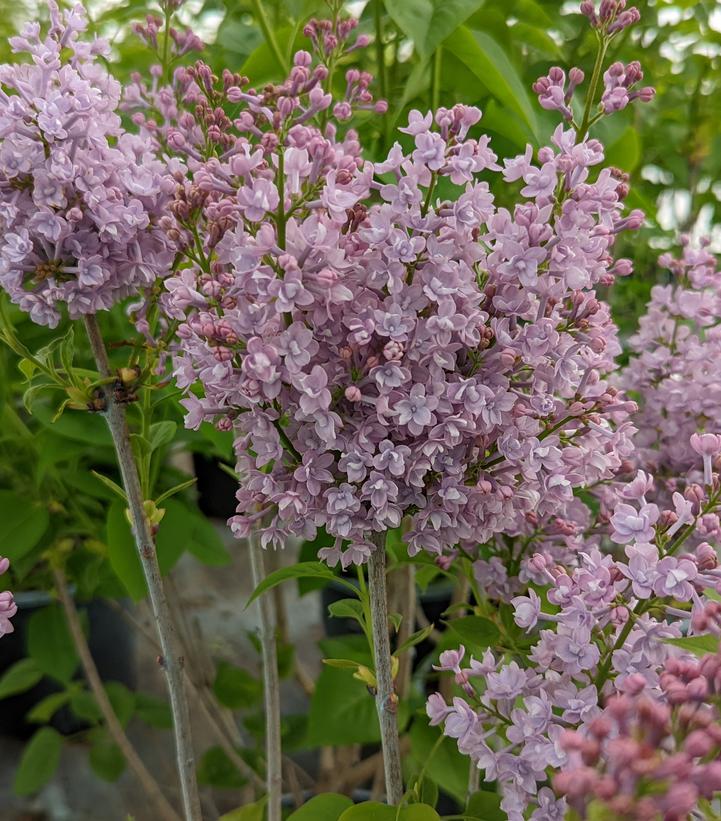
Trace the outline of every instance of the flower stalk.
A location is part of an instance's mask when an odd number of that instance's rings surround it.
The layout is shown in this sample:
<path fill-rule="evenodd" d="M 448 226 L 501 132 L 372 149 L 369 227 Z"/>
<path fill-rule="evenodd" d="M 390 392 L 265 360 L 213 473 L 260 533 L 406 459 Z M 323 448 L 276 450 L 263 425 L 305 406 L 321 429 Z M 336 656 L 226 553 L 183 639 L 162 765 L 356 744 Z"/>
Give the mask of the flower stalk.
<path fill-rule="evenodd" d="M 201 821 L 202 816 L 196 778 L 189 709 L 185 690 L 183 658 L 177 650 L 178 644 L 175 628 L 162 582 L 152 530 L 146 515 L 138 470 L 131 443 L 130 434 L 124 409 L 115 399 L 112 390 L 105 384 L 105 417 L 112 437 L 130 514 L 133 534 L 147 585 L 154 619 L 156 624 L 162 651 L 161 663 L 169 691 L 175 738 L 176 756 L 185 821 Z M 100 329 L 95 315 L 87 315 L 84 320 L 86 331 L 100 376 L 105 380 L 111 376 L 110 365 Z"/>
<path fill-rule="evenodd" d="M 258 606 L 260 621 L 260 635 L 264 688 L 264 699 L 266 726 L 266 767 L 267 821 L 281 821 L 282 775 L 281 721 L 280 702 L 280 689 L 277 656 L 275 618 L 270 597 L 265 593 L 258 598 Z M 253 586 L 257 588 L 266 576 L 263 552 L 254 532 L 248 543 Z"/>
<path fill-rule="evenodd" d="M 385 532 L 373 535 L 375 547 L 368 560 L 368 584 L 370 596 L 371 626 L 376 684 L 376 704 L 380 727 L 387 803 L 393 805 L 399 804 L 403 795 L 399 732 L 397 718 L 398 699 L 394 689 L 391 652 L 390 648 L 386 582 L 386 565 Z"/>

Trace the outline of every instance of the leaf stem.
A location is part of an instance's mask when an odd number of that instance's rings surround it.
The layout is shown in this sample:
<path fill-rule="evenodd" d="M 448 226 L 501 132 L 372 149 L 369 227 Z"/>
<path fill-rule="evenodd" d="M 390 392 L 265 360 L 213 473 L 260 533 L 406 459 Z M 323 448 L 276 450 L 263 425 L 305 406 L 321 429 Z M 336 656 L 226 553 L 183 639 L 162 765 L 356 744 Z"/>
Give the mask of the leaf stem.
<path fill-rule="evenodd" d="M 201 821 L 202 817 L 196 778 L 189 709 L 185 690 L 183 658 L 178 652 L 176 629 L 171 616 L 161 577 L 153 535 L 144 508 L 144 500 L 124 408 L 116 402 L 112 391 L 105 387 L 106 406 L 105 417 L 112 437 L 130 513 L 134 538 L 145 577 L 162 650 L 161 664 L 166 678 L 174 722 L 176 760 L 186 821 Z M 85 327 L 101 378 L 111 377 L 111 369 L 101 332 L 95 315 L 86 315 Z"/>

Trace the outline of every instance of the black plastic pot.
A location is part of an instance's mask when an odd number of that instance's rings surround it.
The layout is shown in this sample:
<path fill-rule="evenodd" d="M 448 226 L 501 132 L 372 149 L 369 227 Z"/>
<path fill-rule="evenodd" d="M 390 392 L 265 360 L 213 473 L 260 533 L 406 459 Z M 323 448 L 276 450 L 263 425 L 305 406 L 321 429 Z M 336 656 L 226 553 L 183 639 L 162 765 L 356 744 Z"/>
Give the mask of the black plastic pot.
<path fill-rule="evenodd" d="M 132 690 L 136 684 L 134 635 L 121 615 L 105 601 L 99 599 L 78 606 L 79 611 L 85 614 L 89 628 L 88 643 L 102 681 L 119 681 Z M 48 678 L 44 678 L 28 691 L 3 699 L 0 703 L 0 735 L 27 738 L 37 730 L 38 725 L 29 723 L 25 719 L 26 714 L 45 697 L 59 691 L 61 687 Z M 14 595 L 19 610 L 13 618 L 14 632 L 3 637 L 0 647 L 0 676 L 14 664 L 27 656 L 26 646 L 28 625 L 32 614 L 54 602 L 46 592 L 22 592 Z M 85 728 L 82 722 L 66 706 L 57 712 L 51 725 L 64 734 L 71 734 Z"/>
<path fill-rule="evenodd" d="M 237 481 L 220 467 L 221 463 L 219 459 L 195 452 L 193 456 L 194 471 L 197 479 L 198 507 L 207 516 L 213 518 L 227 519 L 236 514 L 237 502 L 235 496 L 238 486 Z"/>
<path fill-rule="evenodd" d="M 330 605 L 349 596 L 348 588 L 333 581 L 321 589 L 322 620 L 326 636 L 333 637 L 362 633 L 359 625 L 354 619 L 332 617 L 328 611 Z M 440 631 L 444 631 L 444 626 L 441 622 L 442 615 L 451 604 L 452 590 L 450 583 L 430 584 L 425 592 L 418 592 L 418 600 L 425 616 Z M 415 649 L 414 668 L 435 649 L 433 642 L 427 640 L 418 644 Z M 343 577 L 353 584 L 357 584 L 355 577 L 348 574 Z M 415 630 L 419 629 L 421 625 L 416 625 Z"/>

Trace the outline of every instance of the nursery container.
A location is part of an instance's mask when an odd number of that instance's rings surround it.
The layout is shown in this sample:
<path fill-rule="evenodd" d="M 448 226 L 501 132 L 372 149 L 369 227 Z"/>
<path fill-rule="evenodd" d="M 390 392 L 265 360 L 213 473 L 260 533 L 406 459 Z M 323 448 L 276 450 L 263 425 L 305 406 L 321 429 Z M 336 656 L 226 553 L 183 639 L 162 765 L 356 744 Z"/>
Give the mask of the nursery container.
<path fill-rule="evenodd" d="M 104 600 L 98 599 L 77 606 L 84 616 L 89 626 L 88 643 L 102 681 L 117 681 L 131 689 L 135 688 L 136 680 L 134 649 L 134 635 L 120 613 Z M 56 601 L 46 592 L 29 591 L 15 594 L 18 611 L 13 618 L 14 632 L 4 636 L 0 650 L 0 677 L 11 666 L 27 656 L 26 648 L 28 625 L 33 614 Z M 61 689 L 59 685 L 47 677 L 28 690 L 0 701 L 0 735 L 27 738 L 37 730 L 38 725 L 29 723 L 25 719 L 26 714 L 45 697 Z M 51 723 L 60 733 L 69 734 L 79 731 L 86 726 L 65 707 L 59 710 Z M 80 678 L 83 672 L 79 669 L 77 674 Z"/>

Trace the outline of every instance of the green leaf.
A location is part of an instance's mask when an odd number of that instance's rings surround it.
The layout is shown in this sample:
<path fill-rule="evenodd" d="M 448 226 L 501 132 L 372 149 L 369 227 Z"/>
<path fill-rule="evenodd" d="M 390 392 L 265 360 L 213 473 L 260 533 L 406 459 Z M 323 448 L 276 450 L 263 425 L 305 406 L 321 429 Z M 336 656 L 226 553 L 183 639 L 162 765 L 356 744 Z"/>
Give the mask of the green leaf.
<path fill-rule="evenodd" d="M 401 0 L 385 0 L 386 10 L 396 24 L 413 42 L 418 53 L 423 57 L 429 57 L 442 42 L 474 13 L 483 4 L 484 0 Z"/>
<path fill-rule="evenodd" d="M 638 131 L 634 126 L 629 125 L 623 132 L 619 138 L 606 148 L 606 164 L 618 167 L 625 171 L 630 172 L 634 171 L 638 165 L 641 158 L 641 143 Z"/>
<path fill-rule="evenodd" d="M 102 720 L 102 715 L 98 706 L 93 696 L 89 691 L 83 690 L 79 690 L 71 693 L 70 704 L 72 712 L 79 718 L 91 724 L 99 724 Z"/>
<path fill-rule="evenodd" d="M 426 804 L 435 807 L 438 801 L 439 795 L 439 789 L 435 782 L 425 776 L 417 786 L 417 792 L 420 803 Z"/>
<path fill-rule="evenodd" d="M 348 659 L 323 658 L 322 663 L 330 667 L 341 669 L 348 669 L 355 670 L 359 667 L 360 663 L 356 661 Z"/>
<path fill-rule="evenodd" d="M 465 801 L 467 786 L 468 759 L 459 752 L 454 741 L 446 737 L 435 747 L 441 734 L 438 729 L 430 726 L 425 721 L 414 721 L 410 729 L 410 757 L 419 771 L 423 767 L 426 777 L 430 778 L 446 792 L 461 802 Z"/>
<path fill-rule="evenodd" d="M 89 752 L 89 762 L 92 770 L 98 777 L 111 783 L 117 781 L 124 771 L 126 766 L 126 761 L 120 749 L 110 738 L 105 730 L 101 730 L 93 736 L 93 742 Z"/>
<path fill-rule="evenodd" d="M 339 578 L 324 564 L 320 562 L 302 562 L 297 564 L 281 568 L 271 573 L 256 587 L 248 601 L 246 608 L 251 604 L 261 595 L 289 579 L 308 578 L 335 580 L 354 590 L 353 585 Z"/>
<path fill-rule="evenodd" d="M 316 687 L 311 700 L 308 719 L 308 742 L 310 746 L 339 745 L 378 742 L 380 737 L 374 698 L 363 683 L 351 677 L 347 670 L 330 667 L 326 665 L 322 669 L 316 683 Z M 368 667 L 372 667 L 369 656 L 363 663 Z"/>
<path fill-rule="evenodd" d="M 440 821 L 440 817 L 434 808 L 424 804 L 419 803 L 408 806 L 401 809 L 397 816 L 398 821 Z"/>
<path fill-rule="evenodd" d="M 127 497 L 124 489 L 111 479 L 94 470 L 91 470 L 92 475 L 102 482 L 104 485 L 123 501 L 127 504 Z"/>
<path fill-rule="evenodd" d="M 151 424 L 149 432 L 149 442 L 151 452 L 172 442 L 177 429 L 177 424 L 172 421 L 162 421 Z"/>
<path fill-rule="evenodd" d="M 193 518 L 186 506 L 180 500 L 170 499 L 164 504 L 165 514 L 158 527 L 156 542 L 158 561 L 163 576 L 170 572 L 184 551 L 189 545 L 193 538 L 194 523 Z"/>
<path fill-rule="evenodd" d="M 73 361 L 75 349 L 75 325 L 71 324 L 66 333 L 62 338 L 59 348 L 59 356 L 62 367 L 67 375 L 73 374 Z"/>
<path fill-rule="evenodd" d="M 106 538 L 108 549 L 108 555 L 111 567 L 129 594 L 136 602 L 141 600 L 145 597 L 147 590 L 143 571 L 129 523 L 126 516 L 126 505 L 119 501 L 113 502 L 108 511 L 106 523 Z"/>
<path fill-rule="evenodd" d="M 74 411 L 63 414 L 57 421 L 53 422 L 54 410 L 45 404 L 38 404 L 33 409 L 33 416 L 54 433 L 87 445 L 105 445 L 112 446 L 112 440 L 105 421 L 101 414 L 94 414 L 84 411 Z"/>
<path fill-rule="evenodd" d="M 396 808 L 377 802 L 372 801 L 359 804 L 345 810 L 339 818 L 339 821 L 396 821 L 396 816 L 397 812 Z"/>
<path fill-rule="evenodd" d="M 709 633 L 679 638 L 666 639 L 665 643 L 673 645 L 689 651 L 698 656 L 702 657 L 709 654 L 716 654 L 719 649 L 719 637 Z"/>
<path fill-rule="evenodd" d="M 470 797 L 464 814 L 469 817 L 481 821 L 503 821 L 506 817 L 500 806 L 501 800 L 501 796 L 496 793 L 481 790 L 476 792 Z"/>
<path fill-rule="evenodd" d="M 36 704 L 26 715 L 26 720 L 32 723 L 45 723 L 49 722 L 53 715 L 70 700 L 71 692 L 67 690 L 62 692 L 54 693 L 46 697 Z"/>
<path fill-rule="evenodd" d="M 301 562 L 317 560 L 319 550 L 323 548 L 332 546 L 336 539 L 328 534 L 322 526 L 317 529 L 316 538 L 304 542 L 299 553 L 299 561 Z M 324 588 L 328 584 L 328 580 L 324 578 L 300 578 L 298 581 L 298 592 L 301 597 L 310 592 Z"/>
<path fill-rule="evenodd" d="M 38 543 L 48 527 L 49 521 L 49 514 L 46 508 L 26 497 L 9 490 L 0 490 L 0 554 L 8 558 L 13 562 L 28 554 Z"/>
<path fill-rule="evenodd" d="M 371 801 L 359 804 L 344 811 L 337 821 L 440 821 L 440 815 L 431 807 L 424 804 L 414 804 L 400 808 L 390 806 L 376 802 Z"/>
<path fill-rule="evenodd" d="M 431 634 L 434 628 L 434 624 L 429 624 L 428 626 L 421 629 L 412 634 L 410 637 L 397 648 L 394 654 L 395 656 L 399 656 L 404 652 L 427 639 Z"/>
<path fill-rule="evenodd" d="M 346 669 L 336 669 L 325 664 L 318 678 L 309 708 L 307 744 L 311 746 L 377 742 L 380 737 L 374 698 L 363 683 L 353 678 Z M 320 645 L 324 657 L 356 662 L 369 668 L 373 666 L 367 642 L 364 636 L 355 635 L 321 640 Z M 407 702 L 401 702 L 398 719 L 402 729 L 410 716 Z"/>
<path fill-rule="evenodd" d="M 478 616 L 467 616 L 456 619 L 446 622 L 448 629 L 460 639 L 468 649 L 477 648 L 484 649 L 495 644 L 500 637 L 500 632 L 496 624 L 488 619 Z"/>
<path fill-rule="evenodd" d="M 331 616 L 335 618 L 349 618 L 357 621 L 362 625 L 364 621 L 364 612 L 362 603 L 357 599 L 353 599 L 347 598 L 331 603 L 328 607 L 328 611 Z"/>
<path fill-rule="evenodd" d="M 187 511 L 187 518 L 190 536 L 187 546 L 188 551 L 204 564 L 208 566 L 224 566 L 230 564 L 231 556 L 216 526 L 204 516 Z"/>
<path fill-rule="evenodd" d="M 262 694 L 262 687 L 260 682 L 248 672 L 225 661 L 220 661 L 218 665 L 215 680 L 213 684 L 213 691 L 221 704 L 231 709 L 235 710 L 245 707 L 251 707 L 260 701 Z"/>
<path fill-rule="evenodd" d="M 546 57 L 552 59 L 556 59 L 562 56 L 562 50 L 556 42 L 547 32 L 540 28 L 523 21 L 516 22 L 511 30 L 515 40 L 530 46 Z"/>
<path fill-rule="evenodd" d="M 62 739 L 58 732 L 49 727 L 43 727 L 34 734 L 24 749 L 20 761 L 14 782 L 14 792 L 19 796 L 29 795 L 36 792 L 52 778 L 59 764 L 62 743 Z"/>
<path fill-rule="evenodd" d="M 0 679 L 0 699 L 6 698 L 12 695 L 26 691 L 39 682 L 43 675 L 35 660 L 31 658 L 25 658 L 18 661 L 6 670 Z"/>
<path fill-rule="evenodd" d="M 240 70 L 244 75 L 252 77 L 255 84 L 261 84 L 271 80 L 276 81 L 280 80 L 284 73 L 279 66 L 276 57 L 267 42 L 263 42 L 250 54 L 243 64 Z M 284 54 L 288 54 L 292 47 L 296 32 L 295 27 L 285 26 L 275 30 L 274 34 L 280 50 Z"/>
<path fill-rule="evenodd" d="M 265 805 L 267 802 L 267 798 L 263 798 L 257 802 L 240 807 L 225 814 L 219 818 L 219 821 L 263 821 L 265 813 Z"/>
<path fill-rule="evenodd" d="M 27 646 L 29 655 L 44 674 L 65 683 L 70 681 L 78 665 L 78 659 L 62 608 L 58 605 L 52 605 L 33 613 L 28 623 Z"/>
<path fill-rule="evenodd" d="M 535 111 L 527 94 L 525 84 L 503 50 L 490 36 L 483 32 L 474 31 L 462 26 L 443 45 L 466 65 L 478 78 L 492 95 L 496 97 L 500 103 L 511 108 L 519 114 L 527 125 L 531 136 L 538 142 L 538 125 Z"/>
<path fill-rule="evenodd" d="M 198 780 L 200 784 L 221 788 L 232 789 L 242 788 L 246 781 L 220 746 L 214 746 L 205 751 L 199 762 L 198 769 Z"/>
<path fill-rule="evenodd" d="M 135 707 L 136 715 L 144 722 L 150 726 L 161 729 L 169 729 L 173 726 L 172 715 L 169 704 L 166 700 L 150 695 L 139 692 L 135 694 Z"/>
<path fill-rule="evenodd" d="M 312 798 L 289 816 L 288 821 L 338 821 L 343 811 L 353 806 L 352 800 L 346 796 L 332 793 L 327 793 Z"/>
<path fill-rule="evenodd" d="M 157 508 L 163 501 L 192 486 L 197 483 L 197 477 L 192 478 L 180 483 L 165 491 L 154 500 Z"/>
<path fill-rule="evenodd" d="M 110 681 L 103 685 L 115 713 L 121 725 L 125 727 L 130 720 L 135 710 L 135 696 L 122 682 Z"/>

